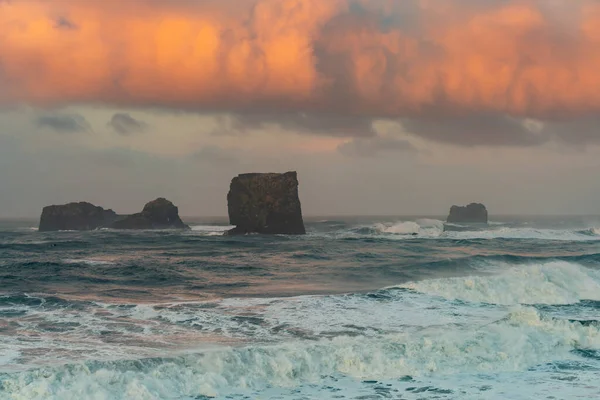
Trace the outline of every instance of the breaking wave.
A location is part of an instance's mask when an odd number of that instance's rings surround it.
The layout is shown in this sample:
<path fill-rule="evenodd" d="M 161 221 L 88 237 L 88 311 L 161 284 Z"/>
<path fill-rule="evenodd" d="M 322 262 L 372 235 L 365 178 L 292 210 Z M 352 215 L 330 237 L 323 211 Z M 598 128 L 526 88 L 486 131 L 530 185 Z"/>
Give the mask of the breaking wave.
<path fill-rule="evenodd" d="M 433 237 L 440 236 L 444 229 L 444 224 L 441 220 L 425 219 L 421 219 L 416 221 L 398 222 L 391 224 L 379 223 L 374 226 L 375 230 L 384 233 L 399 235 L 415 234 L 420 235 Z"/>
<path fill-rule="evenodd" d="M 230 395 L 253 395 L 273 387 L 286 388 L 300 387 L 325 380 L 330 390 L 346 378 L 367 382 L 371 380 L 397 379 L 408 376 L 416 379 L 460 373 L 490 373 L 523 371 L 560 357 L 566 360 L 578 359 L 577 351 L 594 351 L 600 348 L 600 332 L 598 326 L 541 317 L 535 309 L 527 307 L 517 307 L 500 320 L 480 327 L 445 327 L 408 334 L 383 335 L 375 339 L 362 337 L 342 337 L 314 342 L 294 342 L 276 345 L 256 345 L 234 348 L 221 348 L 181 357 L 159 358 L 105 362 L 87 362 L 0 375 L 0 390 L 10 398 L 44 399 L 123 398 L 149 399 L 162 398 L 201 398 Z"/>
<path fill-rule="evenodd" d="M 190 227 L 193 232 L 199 234 L 207 236 L 221 236 L 227 231 L 235 227 L 232 226 L 214 225 L 194 225 Z"/>
<path fill-rule="evenodd" d="M 589 241 L 600 240 L 600 228 L 574 229 L 547 229 L 524 227 L 509 227 L 499 223 L 484 226 L 474 226 L 446 223 L 440 220 L 428 219 L 420 219 L 412 221 L 381 222 L 366 226 L 355 227 L 334 233 L 335 237 L 349 238 L 372 237 L 394 239 L 438 239 L 467 240 L 518 239 L 547 240 L 562 241 Z"/>
<path fill-rule="evenodd" d="M 452 239 L 531 239 L 544 240 L 567 241 L 579 241 L 600 240 L 600 236 L 598 236 L 596 230 L 570 230 L 548 229 L 520 228 L 503 227 L 495 229 L 490 229 L 474 231 L 450 232 L 446 232 L 440 237 Z"/>
<path fill-rule="evenodd" d="M 508 305 L 521 304 L 569 304 L 576 303 L 582 300 L 600 300 L 600 271 L 587 268 L 575 263 L 563 261 L 548 261 L 550 262 L 514 266 L 506 263 L 497 263 L 486 270 L 486 275 L 435 279 L 409 283 L 399 286 L 427 294 L 441 297 L 452 300 Z"/>
<path fill-rule="evenodd" d="M 598 220 L 578 219 L 493 222 L 488 225 L 448 224 L 438 219 L 355 217 L 307 223 L 309 235 L 296 237 L 282 235 L 216 238 L 230 227 L 216 221 L 198 220 L 190 231 L 49 233 L 8 230 L 0 241 L 0 284 L 0 399 L 167 399 L 188 400 L 260 398 L 353 399 L 396 398 L 452 399 L 597 398 L 600 367 L 600 261 Z"/>

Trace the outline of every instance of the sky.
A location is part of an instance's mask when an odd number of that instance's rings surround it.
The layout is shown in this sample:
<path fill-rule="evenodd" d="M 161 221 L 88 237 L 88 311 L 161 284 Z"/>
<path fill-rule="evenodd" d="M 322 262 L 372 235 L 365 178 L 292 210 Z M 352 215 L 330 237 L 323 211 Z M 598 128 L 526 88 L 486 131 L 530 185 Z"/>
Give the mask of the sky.
<path fill-rule="evenodd" d="M 304 215 L 444 215 L 452 204 L 483 202 L 492 214 L 600 214 L 600 1 L 591 0 L 0 0 L 0 218 L 37 217 L 45 205 L 85 200 L 123 213 L 139 211 L 146 202 L 163 195 L 175 203 L 184 216 L 223 216 L 227 214 L 226 196 L 231 178 L 239 173 L 298 171 Z"/>

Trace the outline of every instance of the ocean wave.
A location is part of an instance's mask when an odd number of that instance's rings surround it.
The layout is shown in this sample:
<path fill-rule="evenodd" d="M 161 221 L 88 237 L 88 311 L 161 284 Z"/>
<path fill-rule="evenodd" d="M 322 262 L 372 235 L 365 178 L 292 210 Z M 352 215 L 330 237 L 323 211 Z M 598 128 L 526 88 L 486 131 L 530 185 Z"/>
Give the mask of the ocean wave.
<path fill-rule="evenodd" d="M 348 239 L 372 238 L 396 240 L 413 239 L 434 239 L 467 240 L 520 239 L 530 240 L 577 241 L 591 241 L 600 240 L 600 228 L 576 229 L 546 229 L 526 227 L 511 227 L 500 224 L 475 226 L 446 223 L 440 220 L 428 219 L 421 219 L 413 221 L 379 222 L 373 224 L 354 227 L 328 233 L 324 235 L 332 235 L 336 238 Z"/>
<path fill-rule="evenodd" d="M 439 237 L 443 232 L 444 224 L 441 220 L 425 219 L 413 221 L 378 222 L 374 224 L 359 226 L 332 233 L 337 238 L 376 238 L 399 239 L 415 238 L 416 237 L 422 238 L 427 237 L 432 238 Z"/>
<path fill-rule="evenodd" d="M 425 219 L 421 219 L 414 221 L 398 222 L 391 224 L 380 223 L 375 225 L 375 229 L 380 232 L 385 233 L 399 235 L 411 235 L 415 234 L 423 237 L 439 237 L 443 232 L 444 228 L 444 224 L 441 220 Z"/>
<path fill-rule="evenodd" d="M 495 226 L 505 225 L 506 224 L 505 222 L 495 221 L 488 221 L 488 225 Z"/>
<path fill-rule="evenodd" d="M 15 246 L 36 246 L 41 245 L 52 244 L 56 242 L 49 240 L 35 240 L 28 238 L 27 239 L 21 240 L 16 240 L 6 241 L 0 242 L 0 248 L 9 248 L 9 249 Z"/>
<path fill-rule="evenodd" d="M 500 262 L 489 264 L 485 275 L 436 279 L 426 280 L 404 284 L 397 287 L 410 289 L 423 293 L 448 299 L 484 303 L 509 305 L 520 304 L 569 304 L 576 303 L 582 300 L 600 300 L 600 271 L 590 269 L 575 263 L 563 261 L 549 261 L 531 264 L 514 265 Z"/>
<path fill-rule="evenodd" d="M 594 227 L 587 229 L 582 231 L 582 233 L 587 234 L 594 236 L 600 236 L 600 228 Z"/>
<path fill-rule="evenodd" d="M 114 260 L 110 260 L 88 259 L 66 259 L 62 261 L 66 264 L 81 264 L 93 266 L 112 265 L 116 262 Z"/>
<path fill-rule="evenodd" d="M 39 228 L 35 226 L 30 226 L 32 227 L 19 227 L 15 230 L 18 231 L 35 232 L 39 230 Z"/>
<path fill-rule="evenodd" d="M 326 380 L 334 387 L 347 378 L 357 381 L 397 379 L 408 376 L 418 379 L 459 373 L 484 374 L 523 371 L 556 359 L 569 360 L 585 359 L 576 350 L 594 351 L 600 348 L 600 332 L 598 327 L 569 321 L 544 318 L 535 309 L 528 307 L 517 307 L 498 321 L 478 327 L 442 327 L 409 334 L 384 335 L 377 338 L 355 337 L 339 337 L 327 340 L 294 342 L 276 345 L 254 345 L 230 348 L 220 348 L 180 357 L 158 358 L 101 362 L 93 361 L 0 374 L 0 393 L 9 398 L 46 399 L 70 399 L 93 398 L 116 399 L 185 399 L 233 395 L 257 395 L 273 387 L 293 388 Z"/>
<path fill-rule="evenodd" d="M 221 236 L 227 231 L 235 227 L 234 226 L 212 225 L 194 225 L 190 226 L 191 230 L 195 233 L 200 234 L 206 236 Z"/>
<path fill-rule="evenodd" d="M 470 239 L 531 239 L 544 240 L 567 241 L 580 241 L 599 240 L 600 236 L 594 237 L 591 235 L 589 230 L 572 230 L 550 229 L 520 228 L 504 227 L 484 230 L 455 232 L 449 231 L 444 233 L 440 238 L 457 239 L 465 240 Z"/>

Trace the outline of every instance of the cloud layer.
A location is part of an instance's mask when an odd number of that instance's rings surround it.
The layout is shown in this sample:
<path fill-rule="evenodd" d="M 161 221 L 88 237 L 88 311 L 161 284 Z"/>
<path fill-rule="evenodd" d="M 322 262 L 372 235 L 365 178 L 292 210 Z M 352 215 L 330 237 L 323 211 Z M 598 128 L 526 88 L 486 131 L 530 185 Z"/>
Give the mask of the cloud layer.
<path fill-rule="evenodd" d="M 24 103 L 45 106 L 76 104 L 105 104 L 132 107 L 158 107 L 196 111 L 238 113 L 232 128 L 239 130 L 259 128 L 269 123 L 297 131 L 322 132 L 334 136 L 373 136 L 370 121 L 375 118 L 400 118 L 411 132 L 430 139 L 462 144 L 532 145 L 546 141 L 521 123 L 524 117 L 545 120 L 548 134 L 561 136 L 556 127 L 583 116 L 594 119 L 600 109 L 600 2 L 593 0 L 326 0 L 243 0 L 169 1 L 143 0 L 127 2 L 113 0 L 57 1 L 27 0 L 0 3 L 0 104 Z M 572 140 L 589 140 L 585 133 Z"/>

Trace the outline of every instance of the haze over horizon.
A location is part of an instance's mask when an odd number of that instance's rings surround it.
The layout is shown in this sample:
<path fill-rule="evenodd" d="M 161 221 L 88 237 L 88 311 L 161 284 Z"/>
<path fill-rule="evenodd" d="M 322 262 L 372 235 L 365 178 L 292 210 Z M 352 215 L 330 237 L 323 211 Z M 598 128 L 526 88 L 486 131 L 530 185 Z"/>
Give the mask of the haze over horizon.
<path fill-rule="evenodd" d="M 83 200 L 123 213 L 139 211 L 146 202 L 161 196 L 173 201 L 185 216 L 226 216 L 226 196 L 231 178 L 239 173 L 298 171 L 304 215 L 444 215 L 452 204 L 485 203 L 492 215 L 513 214 L 600 215 L 600 75 L 600 2 L 593 0 L 269 0 L 80 1 L 0 0 L 0 217 L 38 217 L 43 206 Z"/>

